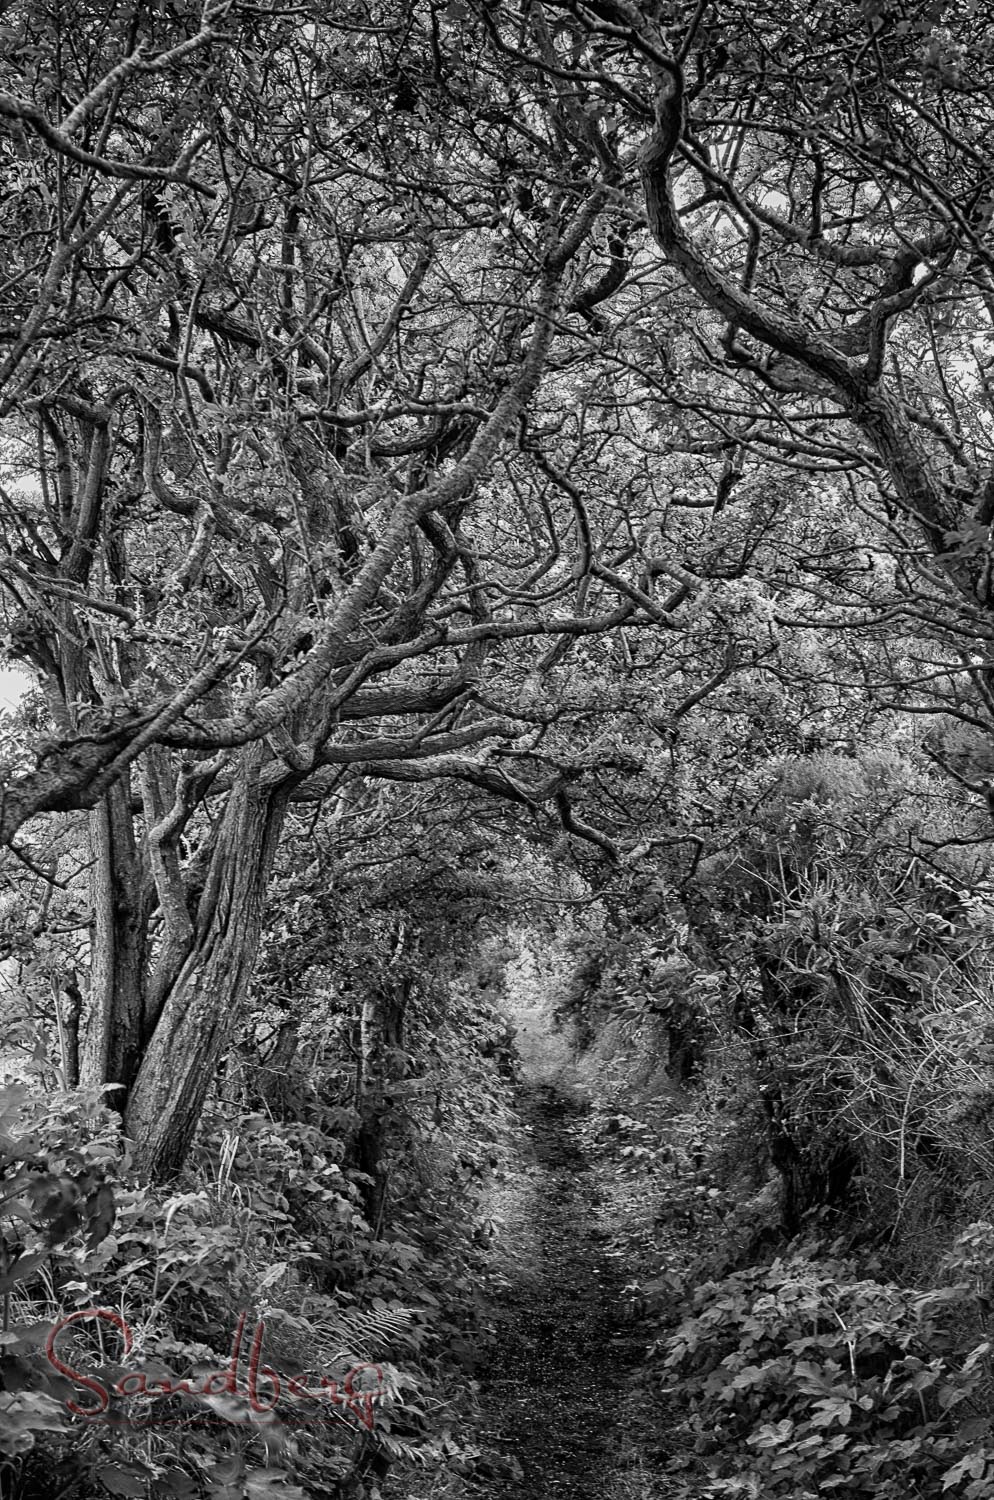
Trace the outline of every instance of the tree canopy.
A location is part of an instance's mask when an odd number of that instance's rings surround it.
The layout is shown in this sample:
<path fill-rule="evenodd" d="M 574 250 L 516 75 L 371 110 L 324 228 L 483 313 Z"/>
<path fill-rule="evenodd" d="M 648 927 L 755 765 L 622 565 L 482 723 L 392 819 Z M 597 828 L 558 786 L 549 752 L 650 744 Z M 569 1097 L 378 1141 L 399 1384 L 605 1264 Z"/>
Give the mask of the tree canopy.
<path fill-rule="evenodd" d="M 10 851 L 10 907 L 39 939 L 59 923 L 46 961 L 66 1080 L 106 1090 L 151 1175 L 179 1170 L 259 974 L 310 975 L 333 923 L 337 902 L 378 955 L 379 1001 L 360 1016 L 378 1092 L 364 1118 L 373 1134 L 429 930 L 444 948 L 474 941 L 477 901 L 505 917 L 529 901 L 600 903 L 601 920 L 630 926 L 679 901 L 723 903 L 722 859 L 740 874 L 758 808 L 805 781 L 794 762 L 816 761 L 831 803 L 853 763 L 867 799 L 885 799 L 881 756 L 897 755 L 924 810 L 887 837 L 950 879 L 982 879 L 994 774 L 991 633 L 992 37 L 979 4 L 948 12 L 930 0 L 793 7 L 566 0 L 351 0 L 345 5 L 14 3 L 2 13 L 0 304 L 3 656 L 32 670 L 39 688 L 5 724 L 0 834 Z M 300 946 L 277 957 L 265 914 L 286 903 L 307 916 Z M 362 884 L 365 855 L 394 872 L 375 896 Z M 433 902 L 453 906 L 452 927 L 428 917 Z M 301 1017 L 277 1020 L 289 1049 Z M 779 873 L 785 902 L 802 875 Z"/>

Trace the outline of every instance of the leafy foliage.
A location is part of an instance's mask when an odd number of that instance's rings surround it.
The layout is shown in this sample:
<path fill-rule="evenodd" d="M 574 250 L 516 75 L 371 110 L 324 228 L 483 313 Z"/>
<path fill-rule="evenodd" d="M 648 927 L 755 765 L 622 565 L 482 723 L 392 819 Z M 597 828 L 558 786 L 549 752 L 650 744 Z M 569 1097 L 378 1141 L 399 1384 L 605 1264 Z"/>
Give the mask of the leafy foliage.
<path fill-rule="evenodd" d="M 985 1493 L 994 1455 L 986 1409 L 991 1388 L 990 1343 L 986 1338 L 964 1343 L 963 1332 L 977 1317 L 976 1287 L 966 1281 L 924 1292 L 858 1276 L 851 1262 L 795 1256 L 700 1287 L 693 1296 L 691 1313 L 662 1345 L 663 1369 L 689 1394 L 698 1449 L 718 1479 L 707 1492 L 715 1495 L 761 1493 L 797 1497 L 836 1492 L 859 1497 L 907 1495 L 909 1484 L 922 1496 L 959 1495 L 977 1500 Z M 974 1225 L 958 1242 L 950 1259 L 950 1271 L 963 1271 L 981 1243 L 990 1243 L 990 1225 Z M 728 1450 L 731 1443 L 736 1454 L 734 1470 Z"/>

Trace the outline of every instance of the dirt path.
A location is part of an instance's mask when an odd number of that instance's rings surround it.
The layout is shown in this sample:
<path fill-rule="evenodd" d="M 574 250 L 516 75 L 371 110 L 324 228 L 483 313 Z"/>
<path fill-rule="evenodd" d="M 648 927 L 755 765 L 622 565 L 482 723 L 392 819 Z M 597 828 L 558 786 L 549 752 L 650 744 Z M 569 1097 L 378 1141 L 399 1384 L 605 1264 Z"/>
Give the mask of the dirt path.
<path fill-rule="evenodd" d="M 504 1283 L 496 1310 L 494 1343 L 481 1381 L 486 1447 L 502 1455 L 486 1484 L 487 1500 L 531 1500 L 558 1496 L 576 1500 L 647 1500 L 657 1493 L 648 1479 L 635 1477 L 633 1466 L 641 1468 L 624 1422 L 631 1371 L 641 1361 L 642 1343 L 621 1320 L 619 1269 L 605 1252 L 606 1230 L 598 1220 L 600 1202 L 596 1174 L 583 1147 L 580 1125 L 584 1107 L 570 1094 L 547 1082 L 522 1089 L 519 1105 L 523 1126 L 522 1169 L 517 1191 L 505 1206 L 494 1256 Z"/>

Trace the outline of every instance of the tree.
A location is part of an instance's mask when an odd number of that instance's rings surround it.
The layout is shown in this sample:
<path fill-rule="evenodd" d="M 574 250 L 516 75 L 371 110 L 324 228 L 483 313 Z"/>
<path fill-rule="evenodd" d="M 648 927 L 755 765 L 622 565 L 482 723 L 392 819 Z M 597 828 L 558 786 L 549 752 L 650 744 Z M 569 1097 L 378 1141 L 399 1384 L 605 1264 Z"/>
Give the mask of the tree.
<path fill-rule="evenodd" d="M 779 10 L 738 15 L 731 45 L 713 13 L 620 4 L 398 10 L 387 2 L 358 4 L 333 21 L 306 7 L 269 14 L 231 3 L 202 13 L 10 11 L 6 148 L 19 226 L 8 238 L 6 595 L 12 606 L 8 647 L 43 675 L 52 730 L 34 768 L 11 776 L 1 810 L 6 839 L 42 809 L 91 809 L 94 933 L 87 1081 L 115 1082 L 151 1164 L 176 1163 L 195 1124 L 206 1078 L 252 969 L 273 855 L 290 800 L 318 800 L 350 777 L 459 778 L 531 811 L 547 806 L 567 830 L 614 858 L 623 808 L 608 833 L 575 800 L 596 764 L 621 766 L 609 737 L 593 731 L 579 756 L 566 742 L 582 717 L 607 707 L 574 689 L 606 665 L 596 639 L 611 631 L 626 681 L 670 679 L 676 717 L 771 648 L 721 609 L 755 567 L 761 539 L 788 514 L 781 568 L 806 571 L 811 600 L 876 641 L 896 618 L 908 623 L 900 653 L 869 652 L 878 689 L 922 712 L 939 707 L 988 732 L 984 382 L 963 364 L 972 319 L 986 314 L 984 108 L 973 92 L 987 65 L 982 22 L 966 16 L 961 54 L 924 10 L 821 15 L 785 28 Z M 805 507 L 839 503 L 867 519 L 800 552 Z M 717 601 L 709 630 L 687 627 Z M 57 58 L 55 95 L 41 59 Z"/>
<path fill-rule="evenodd" d="M 946 649 L 933 684 L 918 692 L 913 671 L 902 695 L 916 709 L 951 709 L 990 729 L 991 685 L 985 660 L 990 631 L 989 553 L 994 485 L 990 463 L 990 408 L 986 370 L 991 316 L 989 226 L 993 184 L 987 155 L 977 144 L 989 129 L 990 49 L 987 21 L 971 8 L 940 21 L 928 5 L 821 7 L 812 15 L 738 6 L 659 9 L 622 3 L 565 8 L 549 75 L 585 78 L 600 120 L 625 112 L 630 129 L 645 120 L 644 144 L 620 165 L 641 175 L 648 225 L 670 271 L 692 288 L 706 314 L 695 339 L 715 382 L 707 395 L 680 394 L 711 434 L 714 456 L 724 455 L 725 505 L 751 462 L 846 475 L 853 507 L 869 512 L 891 586 L 866 578 L 866 552 L 835 558 L 836 617 L 858 624 L 902 616 L 917 622 L 923 638 Z"/>
<path fill-rule="evenodd" d="M 303 6 L 285 14 L 228 4 L 202 12 L 9 10 L 6 162 L 14 185 L 6 254 L 9 352 L 3 372 L 7 443 L 4 590 L 12 609 L 7 649 L 41 674 L 51 727 L 33 770 L 12 777 L 3 793 L 2 834 L 8 841 L 39 810 L 90 809 L 93 927 L 84 1082 L 120 1084 L 117 1100 L 151 1170 L 168 1171 L 181 1160 L 254 963 L 269 874 L 290 800 L 328 796 L 344 776 L 459 777 L 534 808 L 548 801 L 572 832 L 591 836 L 570 814 L 567 771 L 524 786 L 478 747 L 519 734 L 518 722 L 478 689 L 495 642 L 582 638 L 619 626 L 676 629 L 686 586 L 656 605 L 653 576 L 643 585 L 593 561 L 574 494 L 548 476 L 555 431 L 531 441 L 526 420 L 546 371 L 569 370 L 578 334 L 619 279 L 591 241 L 611 193 L 599 174 L 564 157 L 555 119 L 541 120 L 542 80 L 495 69 L 455 15 L 361 4 L 334 22 Z M 552 183 L 545 167 L 550 149 L 561 158 Z"/>

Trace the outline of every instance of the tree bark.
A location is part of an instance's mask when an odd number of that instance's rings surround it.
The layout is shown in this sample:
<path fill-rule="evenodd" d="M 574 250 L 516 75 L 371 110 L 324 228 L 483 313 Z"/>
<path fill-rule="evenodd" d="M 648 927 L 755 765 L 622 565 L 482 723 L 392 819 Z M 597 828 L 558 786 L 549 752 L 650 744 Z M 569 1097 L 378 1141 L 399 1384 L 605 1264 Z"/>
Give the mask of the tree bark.
<path fill-rule="evenodd" d="M 280 1024 L 275 1043 L 260 1066 L 258 1077 L 258 1093 L 265 1105 L 278 1119 L 289 1120 L 300 1117 L 299 1113 L 304 1097 L 300 1084 L 300 1072 L 294 1066 L 299 1040 L 299 1017 L 289 1014 Z"/>
<path fill-rule="evenodd" d="M 224 814 L 196 917 L 193 945 L 171 986 L 146 1049 L 125 1115 L 126 1131 L 134 1139 L 139 1167 L 153 1178 L 169 1177 L 181 1167 L 195 1134 L 206 1096 L 241 1010 L 258 952 L 267 883 L 285 812 L 286 792 L 259 787 L 259 747 L 246 750 Z"/>
<path fill-rule="evenodd" d="M 364 1187 L 364 1206 L 367 1220 L 376 1234 L 384 1219 L 388 1181 L 387 1153 L 393 1120 L 393 1107 L 390 1088 L 399 1075 L 399 1055 L 403 1046 L 403 1030 L 410 990 L 410 979 L 402 979 L 375 987 L 363 1001 L 360 1032 L 360 1083 L 358 1104 L 360 1120 L 356 1143 L 358 1169 L 372 1180 Z"/>
<path fill-rule="evenodd" d="M 91 973 L 88 1022 L 79 1079 L 84 1086 L 99 1087 L 110 1082 L 121 1086 L 120 1091 L 108 1095 L 108 1103 L 123 1111 L 126 1096 L 138 1072 L 142 1049 L 142 1025 L 148 954 L 147 912 L 143 910 L 141 873 L 130 806 L 130 790 L 127 778 L 113 786 L 90 815 L 91 891 L 93 908 Z"/>

